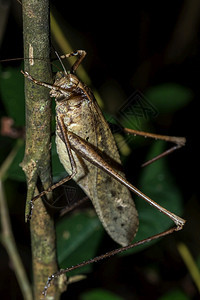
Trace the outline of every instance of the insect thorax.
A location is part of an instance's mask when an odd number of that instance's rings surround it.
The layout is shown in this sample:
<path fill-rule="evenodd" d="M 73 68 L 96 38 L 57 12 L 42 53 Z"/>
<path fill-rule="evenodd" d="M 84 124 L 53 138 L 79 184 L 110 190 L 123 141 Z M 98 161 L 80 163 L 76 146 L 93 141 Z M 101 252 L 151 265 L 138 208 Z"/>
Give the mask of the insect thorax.
<path fill-rule="evenodd" d="M 66 74 L 63 72 L 57 72 L 56 75 L 54 84 L 55 88 L 53 86 L 50 92 L 50 96 L 55 98 L 56 101 L 60 101 L 64 99 L 64 98 L 68 98 L 66 100 L 74 94 L 74 92 L 78 87 L 80 81 L 79 80 L 75 75 L 71 74 Z M 59 86 L 62 89 L 58 89 Z"/>

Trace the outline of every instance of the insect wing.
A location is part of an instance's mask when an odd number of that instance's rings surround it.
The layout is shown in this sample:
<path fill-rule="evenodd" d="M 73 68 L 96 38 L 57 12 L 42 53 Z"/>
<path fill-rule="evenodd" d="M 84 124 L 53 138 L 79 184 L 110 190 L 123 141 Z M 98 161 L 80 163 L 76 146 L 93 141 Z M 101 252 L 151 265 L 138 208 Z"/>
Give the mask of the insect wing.
<path fill-rule="evenodd" d="M 138 226 L 138 215 L 130 193 L 127 188 L 94 165 L 87 161 L 75 152 L 73 152 L 73 156 L 76 163 L 77 173 L 73 178 L 90 198 L 101 221 L 108 234 L 119 244 L 124 246 L 130 243 L 136 233 Z M 69 101 L 57 109 L 57 113 L 65 115 L 66 135 L 69 130 L 88 142 L 91 147 L 99 154 L 114 168 L 123 176 L 125 175 L 119 170 L 121 163 L 117 147 L 109 127 L 102 114 L 92 94 L 88 88 L 86 92 L 84 88 L 81 90 L 85 92 L 85 101 L 83 101 L 76 107 L 71 104 L 75 99 L 71 97 Z M 61 162 L 69 174 L 71 173 L 71 165 L 69 161 L 66 146 L 62 140 L 59 127 L 57 127 L 57 133 L 56 138 L 57 150 Z"/>

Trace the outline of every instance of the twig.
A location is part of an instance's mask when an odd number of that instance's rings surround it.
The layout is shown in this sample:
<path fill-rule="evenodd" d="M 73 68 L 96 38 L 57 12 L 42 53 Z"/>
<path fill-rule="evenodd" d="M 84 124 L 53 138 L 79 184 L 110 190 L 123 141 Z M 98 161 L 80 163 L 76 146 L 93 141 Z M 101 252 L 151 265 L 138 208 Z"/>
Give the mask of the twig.
<path fill-rule="evenodd" d="M 32 300 L 32 291 L 22 263 L 21 259 L 17 250 L 16 244 L 13 236 L 8 212 L 8 208 L 6 202 L 5 195 L 3 187 L 2 180 L 0 180 L 0 205 L 1 225 L 2 227 L 1 240 L 8 253 L 10 260 L 12 261 L 13 269 L 15 273 L 20 287 L 24 298 L 26 300 Z"/>
<path fill-rule="evenodd" d="M 189 250 L 187 246 L 183 243 L 179 243 L 177 246 L 179 252 L 185 264 L 188 269 L 191 276 L 200 294 L 200 272 Z"/>
<path fill-rule="evenodd" d="M 6 198 L 3 187 L 2 178 L 6 178 L 6 173 L 14 158 L 18 150 L 21 145 L 21 141 L 19 140 L 16 145 L 9 154 L 4 162 L 1 166 L 0 171 L 0 215 L 2 231 L 1 234 L 1 240 L 8 253 L 10 260 L 12 261 L 13 269 L 15 273 L 20 287 L 25 300 L 32 300 L 32 292 L 30 284 L 27 277 L 20 257 L 18 252 L 12 231 L 8 210 Z"/>

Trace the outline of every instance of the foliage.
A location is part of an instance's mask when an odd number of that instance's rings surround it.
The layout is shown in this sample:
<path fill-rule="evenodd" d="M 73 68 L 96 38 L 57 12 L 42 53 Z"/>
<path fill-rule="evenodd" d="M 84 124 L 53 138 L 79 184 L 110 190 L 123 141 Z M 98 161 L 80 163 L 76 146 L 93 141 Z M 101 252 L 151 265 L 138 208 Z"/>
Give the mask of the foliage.
<path fill-rule="evenodd" d="M 73 264 L 79 263 L 95 256 L 98 247 L 104 233 L 103 229 L 96 215 L 92 212 L 83 210 L 77 212 L 71 213 L 69 217 L 63 218 L 57 222 L 57 237 L 58 259 L 60 266 L 64 268 Z M 166 159 L 162 159 L 141 170 L 139 177 L 139 188 L 158 203 L 177 214 L 181 216 L 182 212 L 181 194 L 169 169 Z M 0 77 L 0 90 L 4 108 L 4 113 L 15 120 L 15 126 L 25 126 L 24 115 L 23 77 L 17 68 L 9 68 L 1 70 Z M 173 113 L 187 104 L 191 97 L 191 92 L 180 86 L 174 85 L 171 83 L 160 86 L 156 86 L 146 93 L 147 99 L 161 112 Z M 136 240 L 140 240 L 167 229 L 173 224 L 170 220 L 141 199 L 136 199 L 136 203 L 139 214 L 140 225 Z M 25 177 L 19 165 L 23 158 L 24 146 L 19 149 L 16 157 L 7 174 L 7 177 L 19 181 L 25 181 Z M 60 174 L 64 175 L 64 170 L 57 157 L 55 148 L 55 144 L 53 141 L 52 150 L 53 168 L 56 182 L 59 178 Z M 162 152 L 165 146 L 162 142 L 153 142 L 150 148 L 147 156 L 147 160 Z M 83 296 L 83 299 L 100 299 L 99 296 Z M 146 244 L 138 249 L 133 249 L 128 253 L 138 251 L 150 245 Z M 121 299 L 118 297 L 110 296 L 104 299 Z M 87 267 L 80 272 L 88 272 L 90 267 Z M 127 125 L 125 118 L 122 122 L 123 127 Z M 4 151 L 2 145 L 0 151 Z M 145 128 L 147 122 L 144 120 Z M 5 138 L 1 137 L 2 141 Z"/>

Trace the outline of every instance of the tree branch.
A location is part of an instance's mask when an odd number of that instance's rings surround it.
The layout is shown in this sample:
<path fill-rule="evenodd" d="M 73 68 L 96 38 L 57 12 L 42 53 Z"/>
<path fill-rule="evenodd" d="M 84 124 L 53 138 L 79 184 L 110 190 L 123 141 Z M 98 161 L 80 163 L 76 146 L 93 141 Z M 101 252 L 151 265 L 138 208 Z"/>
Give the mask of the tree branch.
<path fill-rule="evenodd" d="M 25 155 L 22 163 L 22 167 L 26 175 L 28 188 L 26 211 L 26 215 L 29 213 L 30 203 L 35 191 L 37 181 L 39 177 L 44 189 L 47 189 L 51 184 L 50 149 L 50 136 L 51 130 L 50 126 L 51 118 L 51 101 L 49 95 L 49 90 L 43 87 L 37 86 L 33 83 L 25 79 L 26 116 L 26 144 Z M 25 70 L 40 81 L 51 82 L 51 72 L 50 65 L 48 62 L 50 50 L 49 33 L 49 0 L 43 0 L 37 1 L 33 0 L 22 0 L 23 16 L 24 48 L 24 57 L 29 57 L 30 59 L 25 61 Z M 34 299 L 41 299 L 41 293 L 49 275 L 53 273 L 57 270 L 56 254 L 55 235 L 54 223 L 52 215 L 48 212 L 40 198 L 35 204 L 31 221 L 31 235 L 33 264 L 34 286 Z M 49 299 L 59 299 L 59 293 L 57 286 L 53 286 L 48 295 Z"/>

